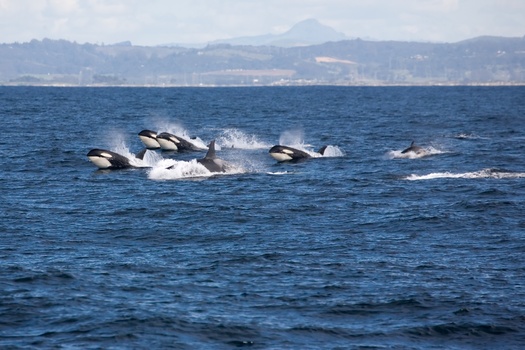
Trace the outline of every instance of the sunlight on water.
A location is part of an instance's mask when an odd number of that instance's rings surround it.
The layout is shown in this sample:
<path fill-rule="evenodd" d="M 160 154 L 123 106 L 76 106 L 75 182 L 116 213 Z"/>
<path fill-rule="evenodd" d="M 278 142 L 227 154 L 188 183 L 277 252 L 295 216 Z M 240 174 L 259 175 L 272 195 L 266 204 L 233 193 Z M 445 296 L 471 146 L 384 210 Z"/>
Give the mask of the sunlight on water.
<path fill-rule="evenodd" d="M 416 180 L 426 180 L 446 178 L 476 179 L 489 178 L 499 179 L 508 178 L 525 178 L 525 173 L 502 171 L 495 169 L 484 169 L 479 171 L 473 172 L 460 173 L 442 172 L 431 173 L 426 175 L 418 175 L 412 174 L 404 179 L 413 181 Z"/>

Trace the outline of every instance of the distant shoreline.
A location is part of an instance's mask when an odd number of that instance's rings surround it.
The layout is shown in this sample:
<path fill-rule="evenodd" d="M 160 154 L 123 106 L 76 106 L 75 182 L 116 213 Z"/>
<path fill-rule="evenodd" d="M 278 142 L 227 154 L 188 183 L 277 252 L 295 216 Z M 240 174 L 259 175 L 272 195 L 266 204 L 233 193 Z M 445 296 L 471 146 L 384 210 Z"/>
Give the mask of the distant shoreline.
<path fill-rule="evenodd" d="M 106 87 L 141 88 L 213 88 L 244 87 L 248 88 L 259 87 L 305 87 L 322 86 L 345 87 L 435 87 L 458 87 L 462 86 L 469 87 L 480 87 L 484 86 L 491 87 L 495 87 L 500 86 L 504 87 L 519 86 L 525 86 L 525 82 L 503 82 L 481 83 L 418 83 L 406 83 L 408 84 L 394 83 L 390 84 L 384 83 L 324 83 L 320 82 L 312 83 L 287 83 L 265 84 L 250 84 L 212 85 L 205 84 L 193 85 L 161 84 L 114 84 L 90 84 L 86 85 L 55 83 L 48 84 L 10 83 L 0 83 L 0 87 L 47 87 L 102 88 Z"/>

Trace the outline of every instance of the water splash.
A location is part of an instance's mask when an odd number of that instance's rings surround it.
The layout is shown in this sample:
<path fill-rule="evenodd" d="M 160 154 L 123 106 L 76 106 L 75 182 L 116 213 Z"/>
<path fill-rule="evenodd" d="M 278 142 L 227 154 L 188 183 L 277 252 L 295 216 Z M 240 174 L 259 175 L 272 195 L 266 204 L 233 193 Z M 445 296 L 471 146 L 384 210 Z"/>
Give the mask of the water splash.
<path fill-rule="evenodd" d="M 343 157 L 345 156 L 345 152 L 340 147 L 332 145 L 328 145 L 325 150 L 322 156 L 327 157 Z"/>
<path fill-rule="evenodd" d="M 238 129 L 232 128 L 222 130 L 222 134 L 217 138 L 217 143 L 221 145 L 224 148 L 247 149 L 253 150 L 254 149 L 263 149 L 270 148 L 271 145 L 258 140 L 257 136 L 253 135 L 249 135 Z"/>
<path fill-rule="evenodd" d="M 304 149 L 305 147 L 309 147 L 312 145 L 305 145 L 304 142 L 304 132 L 300 129 L 296 129 L 298 130 L 290 130 L 282 132 L 279 139 L 279 144 L 281 145 L 285 145 L 299 149 Z"/>
<path fill-rule="evenodd" d="M 460 179 L 479 179 L 490 178 L 497 179 L 520 178 L 525 178 L 525 173 L 521 172 L 510 172 L 508 171 L 490 168 L 489 168 L 474 172 L 457 173 L 447 172 L 439 172 L 422 175 L 411 174 L 404 179 L 413 181 L 418 180 L 422 180 L 441 179 L 445 178 Z"/>
<path fill-rule="evenodd" d="M 194 159 L 189 161 L 179 161 L 171 159 L 164 159 L 156 164 L 156 166 L 151 169 L 148 174 L 148 178 L 154 180 L 170 180 L 188 178 L 210 177 L 212 173 Z"/>
<path fill-rule="evenodd" d="M 173 122 L 167 121 L 156 121 L 155 126 L 160 134 L 162 132 L 167 132 L 182 138 L 190 142 L 199 148 L 206 150 L 208 147 L 206 142 L 199 137 L 193 135 L 180 123 Z"/>
<path fill-rule="evenodd" d="M 234 164 L 229 164 L 226 172 L 212 172 L 202 165 L 195 159 L 189 161 L 185 161 L 169 159 L 163 159 L 154 166 L 148 173 L 148 178 L 152 180 L 171 180 L 192 179 L 207 178 L 212 176 L 223 175 L 241 174 L 246 172 L 243 168 Z"/>
<path fill-rule="evenodd" d="M 459 133 L 457 134 L 456 134 L 452 137 L 454 138 L 462 140 L 467 140 L 484 139 L 489 139 L 472 133 Z"/>
<path fill-rule="evenodd" d="M 403 150 L 392 150 L 386 153 L 389 159 L 417 159 L 435 155 L 450 153 L 447 151 L 441 150 L 432 146 L 427 147 L 423 147 L 419 152 L 415 152 L 411 151 L 402 154 Z"/>

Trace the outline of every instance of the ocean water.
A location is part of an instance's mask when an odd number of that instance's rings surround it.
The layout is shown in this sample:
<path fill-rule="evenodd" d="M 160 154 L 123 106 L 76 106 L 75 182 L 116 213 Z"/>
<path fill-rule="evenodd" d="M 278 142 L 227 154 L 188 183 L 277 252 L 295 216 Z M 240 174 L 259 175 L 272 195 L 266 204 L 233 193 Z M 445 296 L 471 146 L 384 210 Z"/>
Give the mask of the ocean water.
<path fill-rule="evenodd" d="M 525 348 L 525 87 L 272 87 L 250 88 L 104 88 L 0 87 L 0 117 L 2 121 L 0 187 L 0 348 L 5 349 L 278 349 L 519 349 Z M 112 150 L 132 158 L 143 147 L 137 135 L 143 129 L 175 132 L 205 146 L 215 138 L 218 156 L 233 166 L 226 174 L 210 174 L 193 160 L 205 154 L 149 151 L 143 161 L 133 160 L 138 169 L 99 171 L 85 156 L 92 147 Z M 267 153 L 271 146 L 281 143 L 307 150 L 315 157 L 299 163 L 278 163 Z M 414 141 L 423 149 L 418 154 L 401 152 Z M 322 145 L 331 145 L 325 157 L 314 152 Z"/>

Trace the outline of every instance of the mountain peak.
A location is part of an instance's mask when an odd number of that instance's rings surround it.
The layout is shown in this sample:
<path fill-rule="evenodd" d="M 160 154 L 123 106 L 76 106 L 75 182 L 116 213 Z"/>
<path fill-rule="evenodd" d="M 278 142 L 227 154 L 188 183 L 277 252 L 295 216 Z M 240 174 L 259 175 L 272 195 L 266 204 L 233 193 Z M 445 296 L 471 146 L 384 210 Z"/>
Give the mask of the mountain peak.
<path fill-rule="evenodd" d="M 338 41 L 347 39 L 346 35 L 337 31 L 330 27 L 322 24 L 317 19 L 310 18 L 297 23 L 290 30 L 279 36 L 283 39 L 293 39 L 303 41 L 307 44 L 318 44 L 330 41 Z"/>
<path fill-rule="evenodd" d="M 210 44 L 213 44 L 251 45 L 256 46 L 264 45 L 284 47 L 304 46 L 320 44 L 331 41 L 339 41 L 349 39 L 346 35 L 336 31 L 332 28 L 322 24 L 315 19 L 310 18 L 294 24 L 286 33 L 276 35 L 270 34 L 256 36 L 240 37 L 214 41 Z"/>
<path fill-rule="evenodd" d="M 301 34 L 312 34 L 319 33 L 337 36 L 340 37 L 345 37 L 345 35 L 336 31 L 332 28 L 326 25 L 322 24 L 316 19 L 310 18 L 297 23 L 293 27 L 284 34 L 290 34 L 294 33 Z"/>

